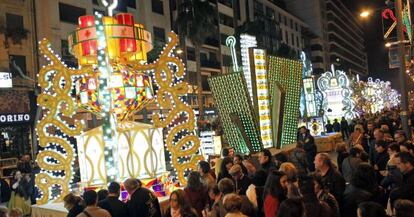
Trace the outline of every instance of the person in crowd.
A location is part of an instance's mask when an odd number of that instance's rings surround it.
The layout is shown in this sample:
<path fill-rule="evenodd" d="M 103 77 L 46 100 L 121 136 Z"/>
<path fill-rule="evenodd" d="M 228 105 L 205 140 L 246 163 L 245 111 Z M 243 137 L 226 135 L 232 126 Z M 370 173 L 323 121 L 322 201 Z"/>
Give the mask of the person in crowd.
<path fill-rule="evenodd" d="M 169 206 L 166 210 L 163 216 L 166 217 L 198 217 L 197 211 L 191 207 L 191 203 L 189 199 L 186 197 L 186 193 L 183 190 L 179 189 L 174 191 L 170 194 Z"/>
<path fill-rule="evenodd" d="M 335 133 L 336 132 L 341 132 L 341 126 L 339 122 L 338 123 L 338 119 L 334 119 L 333 128 Z"/>
<path fill-rule="evenodd" d="M 344 193 L 344 197 L 342 207 L 342 216 L 351 217 L 357 217 L 357 212 L 358 204 L 363 203 L 361 202 L 371 201 L 375 199 L 379 199 L 378 188 L 376 181 L 375 171 L 373 167 L 369 164 L 365 163 L 360 163 L 356 169 L 353 173 L 350 185 L 347 186 Z"/>
<path fill-rule="evenodd" d="M 63 199 L 64 208 L 68 211 L 68 213 L 67 217 L 75 217 L 81 213 L 83 212 L 84 208 L 82 198 L 73 194 L 74 193 L 68 193 Z"/>
<path fill-rule="evenodd" d="M 143 187 L 140 179 L 130 178 L 126 180 L 125 179 L 124 184 L 125 189 L 128 193 L 130 198 L 127 203 L 127 207 L 129 215 L 129 217 L 160 217 L 161 215 L 159 202 L 157 197 L 149 190 Z"/>
<path fill-rule="evenodd" d="M 31 158 L 29 154 L 26 154 L 22 156 L 20 160 L 17 164 L 17 170 L 24 174 L 29 173 L 29 174 L 32 173 L 33 167 L 32 169 Z"/>
<path fill-rule="evenodd" d="M 400 147 L 397 143 L 393 143 L 389 145 L 387 151 L 388 154 L 390 159 L 394 158 L 396 155 L 397 154 L 400 152 Z"/>
<path fill-rule="evenodd" d="M 0 179 L 0 206 L 7 206 L 7 204 L 9 201 L 11 197 L 11 189 L 8 183 L 8 182 L 1 178 Z"/>
<path fill-rule="evenodd" d="M 224 208 L 223 200 L 225 195 L 230 194 L 235 192 L 235 186 L 232 180 L 228 178 L 223 178 L 225 179 L 220 180 L 218 184 L 218 188 L 220 192 L 220 196 L 219 197 L 213 205 L 211 212 L 207 213 L 207 216 L 216 217 L 225 217 L 225 216 L 227 213 L 225 209 Z"/>
<path fill-rule="evenodd" d="M 308 168 L 309 168 L 307 159 L 307 155 L 304 149 L 303 148 L 303 144 L 298 142 L 297 142 L 296 146 L 294 149 L 290 150 L 290 152 L 288 156 L 289 162 L 293 163 L 297 170 L 297 172 L 299 175 L 303 175 L 308 173 Z"/>
<path fill-rule="evenodd" d="M 8 213 L 8 211 L 9 213 L 8 208 L 1 206 L 0 207 L 0 217 L 9 217 Z"/>
<path fill-rule="evenodd" d="M 8 203 L 8 208 L 10 209 L 14 208 L 18 208 L 22 209 L 24 215 L 29 215 L 31 212 L 31 203 L 30 198 L 31 194 L 33 191 L 30 184 L 29 185 L 30 178 L 30 174 L 24 175 L 24 177 L 20 171 L 15 171 L 17 172 L 14 172 L 13 178 L 11 186 L 12 192 L 10 200 Z"/>
<path fill-rule="evenodd" d="M 342 173 L 342 164 L 344 159 L 346 159 L 349 155 L 348 151 L 347 153 L 347 148 L 346 143 L 339 143 L 336 148 L 337 156 L 338 171 Z"/>
<path fill-rule="evenodd" d="M 259 155 L 259 162 L 261 166 L 261 169 L 265 170 L 268 173 L 273 170 L 276 169 L 276 166 L 272 158 L 272 155 L 270 151 L 271 150 L 265 149 L 261 151 Z"/>
<path fill-rule="evenodd" d="M 326 132 L 329 133 L 335 132 L 334 131 L 333 126 L 330 120 L 328 120 L 326 125 L 325 126 Z"/>
<path fill-rule="evenodd" d="M 358 217 L 387 217 L 384 207 L 383 208 L 380 204 L 370 201 L 361 203 L 358 205 L 357 214 Z"/>
<path fill-rule="evenodd" d="M 363 151 L 355 147 L 351 147 L 349 151 L 349 155 L 342 163 L 342 174 L 347 184 L 348 183 L 350 182 L 353 171 L 355 171 L 357 167 L 362 161 L 360 158 L 360 156 L 361 152 Z"/>
<path fill-rule="evenodd" d="M 251 177 L 255 174 L 257 170 L 252 160 L 250 159 L 244 159 L 246 160 L 242 160 L 244 161 L 242 162 L 245 167 L 246 168 L 248 172 L 247 171 L 247 176 Z"/>
<path fill-rule="evenodd" d="M 407 141 L 407 138 L 405 132 L 400 130 L 401 131 L 396 131 L 395 135 L 394 136 L 395 143 L 399 145 L 402 152 L 409 152 L 408 146 L 412 144 L 411 143 Z"/>
<path fill-rule="evenodd" d="M 344 118 L 346 117 L 342 117 L 340 124 L 341 128 L 341 133 L 344 140 L 349 138 L 349 130 L 348 121 Z"/>
<path fill-rule="evenodd" d="M 243 174 L 248 175 L 248 173 L 247 169 L 243 164 L 243 157 L 239 154 L 237 154 L 233 156 L 233 164 L 235 165 L 237 164 L 241 166 L 243 173 Z"/>
<path fill-rule="evenodd" d="M 221 163 L 223 159 L 229 157 L 230 153 L 230 149 L 226 147 L 224 148 L 222 148 L 221 153 L 221 158 L 217 158 L 215 162 L 215 172 L 217 178 L 221 169 Z"/>
<path fill-rule="evenodd" d="M 98 207 L 99 207 L 106 210 L 110 213 L 112 217 L 121 217 L 128 216 L 128 210 L 126 204 L 119 200 L 121 187 L 119 183 L 115 182 L 111 182 L 108 186 L 108 194 L 106 198 L 98 202 Z M 98 198 L 99 196 L 99 191 L 98 193 Z"/>
<path fill-rule="evenodd" d="M 387 166 L 387 164 L 389 160 L 389 156 L 387 150 L 388 146 L 386 142 L 384 141 L 380 141 L 376 143 L 376 152 L 374 168 L 376 170 L 378 183 L 380 183 L 384 177 Z"/>
<path fill-rule="evenodd" d="M 264 188 L 264 192 L 263 197 L 264 198 L 263 207 L 265 217 L 275 217 L 278 215 L 280 203 L 281 203 L 285 200 L 286 196 L 288 182 L 287 181 L 287 176 L 283 172 L 275 171 L 271 171 L 268 175 Z"/>
<path fill-rule="evenodd" d="M 83 199 L 86 206 L 86 207 L 81 213 L 76 216 L 78 217 L 111 217 L 111 214 L 107 211 L 97 206 L 98 198 L 97 200 L 98 196 L 97 193 L 93 190 L 87 190 L 89 191 L 85 191 L 83 195 Z"/>
<path fill-rule="evenodd" d="M 194 208 L 199 216 L 202 216 L 202 212 L 204 208 L 208 205 L 208 188 L 201 181 L 201 176 L 199 172 L 195 171 L 191 171 L 188 176 L 188 180 L 187 185 L 184 189 L 185 194 L 189 201 L 192 208 Z"/>
<path fill-rule="evenodd" d="M 412 217 L 414 213 L 414 202 L 410 200 L 397 200 L 395 203 L 394 209 L 395 217 Z"/>
<path fill-rule="evenodd" d="M 301 199 L 287 199 L 281 203 L 279 209 L 279 211 L 277 217 L 302 217 L 306 216 L 305 213 L 305 207 Z"/>
<path fill-rule="evenodd" d="M 232 177 L 235 184 L 236 193 L 240 195 L 246 195 L 246 191 L 249 186 L 251 183 L 251 179 L 243 173 L 241 166 L 239 164 L 235 164 L 230 170 L 229 172 Z"/>
<path fill-rule="evenodd" d="M 200 173 L 201 177 L 201 179 L 204 185 L 210 188 L 211 187 L 216 183 L 215 180 L 215 179 L 211 174 L 210 172 L 211 170 L 210 164 L 206 161 L 199 161 L 198 166 L 198 172 Z"/>
<path fill-rule="evenodd" d="M 283 172 L 287 177 L 289 183 L 296 183 L 297 181 L 298 176 L 298 172 L 294 164 L 289 162 L 285 162 L 280 166 L 279 171 Z"/>
<path fill-rule="evenodd" d="M 98 198 L 98 202 L 102 201 L 102 200 L 106 199 L 109 194 L 109 193 L 107 189 L 101 189 L 97 192 Z"/>
<path fill-rule="evenodd" d="M 309 176 L 302 176 L 299 180 L 299 185 L 300 191 L 303 196 L 303 200 L 305 207 L 305 209 L 306 217 L 330 217 L 334 216 L 334 215 L 331 209 L 328 204 L 322 201 L 318 200 L 317 196 L 315 192 L 314 183 L 313 178 Z"/>
<path fill-rule="evenodd" d="M 264 188 L 266 181 L 267 177 L 267 173 L 263 170 L 258 170 L 254 176 L 253 175 L 252 183 L 248 188 L 246 192 L 246 195 L 249 200 L 257 211 L 257 217 L 264 217 L 263 209 L 263 196 Z"/>
<path fill-rule="evenodd" d="M 226 217 L 248 217 L 241 212 L 242 204 L 242 197 L 237 194 L 233 193 L 231 193 L 224 196 L 223 200 L 224 208 L 227 213 L 225 216 Z"/>
<path fill-rule="evenodd" d="M 369 149 L 369 150 L 367 153 L 369 154 L 369 158 L 372 166 L 375 158 L 375 138 L 374 134 L 375 130 L 375 124 L 372 122 L 368 122 L 367 127 L 366 138 Z"/>
<path fill-rule="evenodd" d="M 380 128 L 379 130 L 378 128 L 374 130 L 374 139 L 375 137 L 374 143 L 371 144 L 370 149 L 370 161 L 373 166 L 375 165 L 376 159 L 376 146 L 377 144 L 386 143 L 384 139 L 384 133 Z"/>
<path fill-rule="evenodd" d="M 383 131 L 384 135 L 384 140 L 389 143 L 393 141 L 392 133 L 388 125 L 387 124 L 383 124 L 380 129 Z"/>
<path fill-rule="evenodd" d="M 403 176 L 398 167 L 398 160 L 395 156 L 397 155 L 395 155 L 388 161 L 387 165 L 387 169 L 386 174 L 384 178 L 381 182 L 380 185 L 385 191 L 386 198 L 390 198 L 389 197 L 390 192 L 401 185 L 403 180 Z M 395 147 L 399 147 L 398 145 Z"/>
<path fill-rule="evenodd" d="M 350 147 L 352 147 L 356 145 L 360 145 L 364 147 L 364 150 L 368 150 L 369 149 L 365 149 L 364 136 L 364 130 L 362 125 L 358 124 L 354 127 L 354 132 L 352 133 L 350 137 L 349 142 Z"/>
<path fill-rule="evenodd" d="M 232 178 L 230 174 L 229 175 L 229 171 L 234 164 L 233 163 L 233 159 L 231 157 L 227 157 L 222 160 L 221 165 L 220 171 L 218 175 L 217 182 L 224 178 L 228 178 L 230 179 Z"/>
<path fill-rule="evenodd" d="M 306 152 L 308 165 L 308 170 L 310 171 L 314 171 L 315 169 L 314 160 L 317 152 L 317 148 L 315 144 L 314 138 L 311 134 L 310 136 L 309 130 L 305 127 L 304 126 L 300 128 L 300 133 L 298 137 L 297 143 L 298 143 L 302 144 L 303 148 Z"/>
<path fill-rule="evenodd" d="M 288 162 L 288 153 L 284 152 L 286 151 L 282 151 L 274 155 L 275 165 L 276 165 L 276 169 L 279 169 L 281 164 L 287 162 Z"/>
<path fill-rule="evenodd" d="M 404 152 L 400 152 L 402 153 L 397 154 L 395 158 L 397 159 L 397 164 L 399 169 L 403 175 L 403 181 L 400 187 L 396 188 L 392 191 L 390 195 L 390 201 L 392 206 L 396 200 L 399 199 L 408 199 L 414 201 L 414 157 L 410 155 L 411 154 Z"/>
<path fill-rule="evenodd" d="M 209 189 L 209 206 L 205 209 L 203 211 L 203 217 L 205 212 L 207 214 L 212 209 L 213 205 L 213 204 L 218 203 L 221 198 L 221 194 L 220 192 L 217 184 L 213 184 L 215 185 L 210 188 Z"/>
<path fill-rule="evenodd" d="M 312 174 L 312 176 L 314 184 L 314 190 L 319 201 L 322 201 L 326 203 L 330 207 L 331 211 L 333 217 L 339 217 L 340 215 L 339 205 L 336 199 L 335 198 L 324 185 L 323 181 L 322 180 L 322 176 L 318 173 L 316 172 Z"/>
<path fill-rule="evenodd" d="M 315 161 L 315 166 L 317 171 L 321 174 L 324 185 L 335 197 L 335 198 L 340 205 L 342 201 L 342 197 L 345 189 L 345 181 L 343 177 L 341 175 L 336 169 L 332 161 L 326 153 L 320 153 L 316 156 Z"/>
<path fill-rule="evenodd" d="M 23 213 L 21 209 L 17 208 L 14 208 L 10 210 L 9 213 L 9 217 L 23 217 Z"/>

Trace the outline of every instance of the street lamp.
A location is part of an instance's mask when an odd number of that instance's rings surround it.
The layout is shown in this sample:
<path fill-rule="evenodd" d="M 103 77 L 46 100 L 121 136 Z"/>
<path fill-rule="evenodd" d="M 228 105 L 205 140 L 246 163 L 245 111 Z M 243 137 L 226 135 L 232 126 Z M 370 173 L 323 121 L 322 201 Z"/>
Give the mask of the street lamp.
<path fill-rule="evenodd" d="M 367 11 L 364 11 L 360 13 L 360 17 L 365 18 L 371 15 L 370 11 L 366 10 Z"/>

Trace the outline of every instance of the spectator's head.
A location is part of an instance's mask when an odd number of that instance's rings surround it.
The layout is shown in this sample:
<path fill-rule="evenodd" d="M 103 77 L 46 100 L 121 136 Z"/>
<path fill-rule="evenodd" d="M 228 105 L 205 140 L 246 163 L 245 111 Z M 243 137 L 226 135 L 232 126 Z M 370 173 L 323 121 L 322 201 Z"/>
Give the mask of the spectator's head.
<path fill-rule="evenodd" d="M 323 178 L 321 174 L 317 172 L 313 172 L 315 173 L 312 173 L 312 176 L 314 184 L 314 192 L 317 193 L 327 188 L 325 185 L 324 181 L 323 183 Z"/>
<path fill-rule="evenodd" d="M 10 210 L 9 213 L 9 217 L 23 217 L 23 213 L 21 209 L 19 208 L 14 208 Z"/>
<path fill-rule="evenodd" d="M 409 200 L 397 200 L 395 203 L 394 208 L 395 212 L 395 217 L 412 217 L 414 212 L 414 202 Z"/>
<path fill-rule="evenodd" d="M 121 187 L 119 183 L 115 182 L 111 182 L 108 186 L 108 190 L 109 194 L 118 198 L 120 194 L 120 191 Z"/>
<path fill-rule="evenodd" d="M 305 216 L 305 208 L 303 203 L 302 200 L 298 199 L 286 199 L 281 203 L 279 208 L 277 217 L 301 217 Z"/>
<path fill-rule="evenodd" d="M 315 188 L 314 179 L 312 177 L 308 176 L 303 176 L 299 178 L 299 184 L 300 192 L 305 195 L 314 195 L 315 193 Z"/>
<path fill-rule="evenodd" d="M 261 169 L 257 171 L 256 172 L 253 177 L 252 179 L 252 183 L 256 186 L 264 186 L 266 182 L 267 176 L 267 175 L 266 171 L 265 171 Z"/>
<path fill-rule="evenodd" d="M 220 180 L 218 184 L 218 188 L 219 190 L 222 194 L 223 195 L 229 194 L 235 192 L 235 186 L 232 180 L 228 178 L 223 178 L 225 179 Z"/>
<path fill-rule="evenodd" d="M 235 166 L 234 164 L 230 170 L 229 169 L 229 173 L 233 178 L 234 180 L 238 180 L 242 178 L 243 176 L 243 172 L 241 166 L 239 164 L 235 164 Z"/>
<path fill-rule="evenodd" d="M 26 162 L 30 162 L 31 158 L 32 157 L 28 154 L 26 154 L 22 156 L 22 161 Z"/>
<path fill-rule="evenodd" d="M 345 143 L 339 143 L 336 148 L 336 152 L 339 153 L 345 153 L 347 149 L 347 147 Z"/>
<path fill-rule="evenodd" d="M 141 187 L 142 184 L 140 180 L 135 178 L 128 178 L 128 179 L 124 181 L 124 185 L 125 189 L 128 193 L 130 195 L 132 195 L 137 189 Z"/>
<path fill-rule="evenodd" d="M 0 217 L 9 217 L 8 213 L 8 209 L 6 207 L 0 206 Z"/>
<path fill-rule="evenodd" d="M 261 151 L 259 155 L 259 161 L 261 165 L 264 165 L 272 161 L 272 156 L 271 152 L 267 149 L 265 149 Z"/>
<path fill-rule="evenodd" d="M 384 208 L 380 204 L 370 201 L 368 202 L 364 202 L 359 204 L 357 211 L 357 213 L 358 217 L 385 217 L 387 216 Z"/>
<path fill-rule="evenodd" d="M 190 203 L 187 198 L 183 189 L 177 189 L 170 194 L 170 207 L 173 209 L 179 209 L 181 212 L 181 214 L 186 213 L 191 213 L 191 208 Z"/>
<path fill-rule="evenodd" d="M 334 122 L 338 122 L 338 119 L 334 119 Z"/>
<path fill-rule="evenodd" d="M 269 195 L 269 194 L 274 197 L 279 199 L 279 201 L 285 198 L 285 197 L 287 190 L 287 185 L 288 183 L 286 174 L 282 172 L 278 171 L 271 171 L 268 176 L 264 187 L 264 196 Z"/>
<path fill-rule="evenodd" d="M 300 133 L 302 134 L 306 134 L 308 131 L 306 127 L 305 126 L 301 126 L 303 127 L 300 127 Z"/>
<path fill-rule="evenodd" d="M 225 195 L 223 199 L 224 209 L 225 209 L 227 213 L 239 213 L 241 209 L 242 205 L 242 201 L 243 203 L 241 196 L 238 195 L 234 193 L 230 193 L 230 194 Z"/>
<path fill-rule="evenodd" d="M 353 171 L 351 178 L 351 184 L 356 187 L 362 189 L 364 189 L 372 193 L 372 192 L 376 190 L 377 187 L 376 174 L 374 169 L 370 164 L 366 163 L 360 163 L 357 167 L 355 171 Z"/>
<path fill-rule="evenodd" d="M 360 159 L 364 162 L 368 162 L 369 160 L 369 154 L 367 152 L 363 151 L 360 155 Z"/>
<path fill-rule="evenodd" d="M 229 174 L 229 171 L 234 164 L 233 163 L 233 159 L 230 157 L 225 157 L 222 161 L 220 167 L 220 174 L 221 172 L 224 176 L 225 175 Z"/>
<path fill-rule="evenodd" d="M 98 197 L 97 193 L 93 190 L 87 190 L 89 191 L 85 191 L 83 195 L 84 202 L 86 206 L 96 206 L 96 205 L 98 201 L 97 199 Z"/>
<path fill-rule="evenodd" d="M 211 168 L 210 165 L 207 161 L 199 161 L 198 166 L 198 172 L 203 176 L 209 173 Z"/>
<path fill-rule="evenodd" d="M 392 156 L 393 156 L 398 153 L 400 152 L 400 146 L 398 144 L 394 143 L 388 146 L 388 150 L 387 150 L 389 155 Z"/>
<path fill-rule="evenodd" d="M 360 155 L 362 151 L 363 150 L 361 150 L 358 148 L 352 147 L 351 149 L 350 147 L 349 154 L 353 157 L 360 157 Z"/>
<path fill-rule="evenodd" d="M 288 158 L 286 152 L 282 151 L 283 152 L 280 152 L 276 154 L 275 155 L 274 157 L 276 165 L 279 166 L 283 163 L 288 162 Z"/>
<path fill-rule="evenodd" d="M 377 129 L 374 130 L 374 137 L 376 141 L 384 140 L 384 134 L 383 130 L 377 128 Z"/>
<path fill-rule="evenodd" d="M 401 143 L 399 144 L 400 150 L 400 152 L 405 152 L 409 153 L 410 151 L 410 146 L 409 148 L 410 144 L 408 143 Z"/>
<path fill-rule="evenodd" d="M 329 124 L 331 124 L 331 121 L 329 120 L 326 122 Z"/>
<path fill-rule="evenodd" d="M 256 168 L 253 162 L 251 162 L 253 161 L 249 159 L 247 160 L 243 160 L 243 164 L 247 170 L 249 174 L 250 176 L 250 174 L 254 174 L 256 172 Z"/>
<path fill-rule="evenodd" d="M 201 176 L 199 172 L 195 171 L 191 171 L 188 176 L 187 188 L 191 189 L 189 190 L 194 190 L 194 191 L 202 188 L 203 187 L 203 183 L 201 181 Z"/>
<path fill-rule="evenodd" d="M 237 155 L 234 155 L 233 159 L 233 163 L 236 164 L 242 165 L 240 164 L 242 164 L 243 158 L 240 154 L 235 154 Z"/>
<path fill-rule="evenodd" d="M 288 181 L 291 182 L 296 182 L 297 180 L 297 170 L 294 164 L 293 164 L 289 162 L 285 162 L 280 165 L 279 171 L 284 172 L 287 176 Z"/>
<path fill-rule="evenodd" d="M 402 173 L 406 173 L 414 169 L 414 157 L 409 153 L 405 152 L 401 152 L 395 156 L 397 159 L 397 163 L 398 167 Z"/>
<path fill-rule="evenodd" d="M 355 132 L 364 133 L 364 128 L 361 124 L 357 124 L 356 126 L 355 124 L 354 130 Z"/>
<path fill-rule="evenodd" d="M 367 127 L 367 128 L 369 131 L 373 131 L 375 128 L 375 126 L 373 122 L 368 122 Z"/>
<path fill-rule="evenodd" d="M 97 194 L 98 198 L 98 202 L 102 200 L 106 199 L 109 194 L 108 190 L 104 189 L 102 189 L 98 191 Z"/>
<path fill-rule="evenodd" d="M 398 131 L 396 131 L 394 137 L 395 141 L 399 143 L 401 143 L 406 142 L 407 138 L 405 132 L 400 130 Z"/>
<path fill-rule="evenodd" d="M 68 210 L 69 210 L 73 208 L 75 206 L 81 203 L 82 199 L 81 197 L 77 196 L 72 193 L 67 194 L 63 199 L 64 205 L 64 207 Z"/>
<path fill-rule="evenodd" d="M 377 141 L 377 143 L 375 145 L 375 149 L 377 153 L 382 153 L 386 151 L 388 147 L 388 145 L 385 141 L 379 140 L 381 141 Z"/>
<path fill-rule="evenodd" d="M 222 157 L 228 157 L 229 155 L 229 148 L 223 148 L 222 151 Z"/>
<path fill-rule="evenodd" d="M 13 173 L 13 177 L 15 180 L 19 180 L 23 178 L 23 177 L 22 173 L 18 170 Z"/>
<path fill-rule="evenodd" d="M 296 148 L 304 149 L 303 148 L 303 143 L 302 143 L 298 141 L 296 143 Z"/>
<path fill-rule="evenodd" d="M 324 153 L 321 153 L 317 154 L 314 161 L 315 167 L 316 169 L 321 171 L 329 169 L 334 169 L 335 167 L 333 163 L 328 154 Z"/>
<path fill-rule="evenodd" d="M 209 190 L 209 196 L 212 201 L 215 201 L 216 198 L 220 197 L 221 192 L 220 191 L 217 184 L 214 184 L 216 185 L 210 187 Z"/>
<path fill-rule="evenodd" d="M 342 117 L 341 120 L 345 120 L 345 117 Z"/>

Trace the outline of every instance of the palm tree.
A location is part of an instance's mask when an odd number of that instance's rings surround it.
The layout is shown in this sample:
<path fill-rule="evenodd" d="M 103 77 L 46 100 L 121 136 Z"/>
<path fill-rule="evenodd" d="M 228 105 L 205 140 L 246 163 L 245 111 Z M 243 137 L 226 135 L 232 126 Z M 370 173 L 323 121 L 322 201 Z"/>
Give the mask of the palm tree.
<path fill-rule="evenodd" d="M 179 34 L 189 39 L 195 48 L 195 55 L 197 75 L 197 86 L 198 84 L 197 93 L 197 99 L 199 111 L 199 118 L 203 120 L 203 111 L 202 88 L 201 66 L 200 57 L 200 50 L 206 39 L 210 36 L 217 34 L 217 28 L 216 24 L 217 20 L 217 12 L 210 3 L 206 0 L 184 0 L 179 6 L 178 17 L 176 21 L 176 24 Z"/>

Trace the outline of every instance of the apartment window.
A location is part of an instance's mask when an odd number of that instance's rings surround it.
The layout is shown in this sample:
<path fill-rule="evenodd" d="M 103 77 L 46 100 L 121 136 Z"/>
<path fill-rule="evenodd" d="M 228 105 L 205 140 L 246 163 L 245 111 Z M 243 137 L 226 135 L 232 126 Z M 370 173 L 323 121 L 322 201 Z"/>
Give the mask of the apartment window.
<path fill-rule="evenodd" d="M 228 55 L 223 55 L 223 66 L 227 66 L 228 67 L 232 66 L 233 62 L 232 61 L 232 57 Z"/>
<path fill-rule="evenodd" d="M 16 64 L 19 69 L 20 67 L 21 72 L 26 75 L 27 74 L 26 69 L 26 57 L 21 55 L 9 55 L 9 68 L 11 72 L 13 77 L 21 76 L 17 68 L 16 70 L 16 67 L 14 67 L 14 63 Z"/>
<path fill-rule="evenodd" d="M 229 7 L 233 8 L 232 0 L 219 0 L 218 2 Z"/>
<path fill-rule="evenodd" d="M 289 42 L 288 32 L 286 30 L 285 32 L 285 43 L 288 44 Z"/>
<path fill-rule="evenodd" d="M 294 46 L 295 46 L 294 34 L 292 32 L 291 34 L 291 45 Z"/>
<path fill-rule="evenodd" d="M 225 26 L 233 27 L 234 23 L 233 22 L 233 18 L 224 14 L 220 13 L 219 14 L 220 20 L 220 24 L 227 25 Z"/>
<path fill-rule="evenodd" d="M 189 71 L 188 74 L 189 81 L 188 81 L 190 85 L 196 85 L 197 83 L 197 73 L 192 71 Z"/>
<path fill-rule="evenodd" d="M 191 47 L 187 47 L 187 60 L 190 60 L 195 61 L 195 48 Z"/>
<path fill-rule="evenodd" d="M 162 28 L 160 28 L 155 26 L 153 27 L 154 37 L 155 41 L 165 42 L 165 30 Z"/>
<path fill-rule="evenodd" d="M 284 25 L 287 26 L 287 17 L 283 16 L 284 21 Z"/>
<path fill-rule="evenodd" d="M 156 13 L 164 15 L 162 14 L 164 14 L 163 7 L 163 1 L 161 0 L 152 0 L 152 11 Z"/>
<path fill-rule="evenodd" d="M 254 12 L 255 16 L 257 14 L 263 15 L 264 13 L 263 6 L 264 5 L 256 0 L 254 2 Z"/>
<path fill-rule="evenodd" d="M 23 16 L 12 14 L 6 13 L 6 28 L 10 30 L 20 30 L 24 29 Z"/>
<path fill-rule="evenodd" d="M 295 22 L 295 30 L 298 31 L 299 31 L 298 26 L 297 22 L 296 24 Z"/>
<path fill-rule="evenodd" d="M 301 47 L 299 41 L 299 37 L 298 36 L 296 37 L 297 47 L 301 48 L 299 47 Z"/>
<path fill-rule="evenodd" d="M 131 8 L 136 8 L 136 1 L 134 0 L 128 0 L 127 2 L 127 6 Z"/>
<path fill-rule="evenodd" d="M 221 43 L 222 45 L 226 45 L 226 40 L 228 36 L 228 35 L 221 33 L 220 35 Z"/>
<path fill-rule="evenodd" d="M 98 0 L 92 0 L 92 3 L 95 5 L 99 5 Z"/>
<path fill-rule="evenodd" d="M 59 3 L 59 11 L 60 21 L 74 24 L 78 24 L 78 17 L 85 15 L 86 15 L 86 9 L 62 3 Z"/>
<path fill-rule="evenodd" d="M 208 76 L 206 75 L 202 75 L 202 87 L 203 91 L 211 91 L 210 87 L 208 83 Z"/>
<path fill-rule="evenodd" d="M 292 30 L 293 28 L 293 21 L 294 20 L 290 19 L 290 26 Z"/>
<path fill-rule="evenodd" d="M 281 15 L 282 14 L 278 13 L 278 21 L 279 23 L 282 22 Z"/>
<path fill-rule="evenodd" d="M 67 40 L 61 40 L 61 50 L 62 60 L 64 63 L 70 67 L 77 67 L 78 65 L 77 59 L 69 52 L 69 45 Z"/>
<path fill-rule="evenodd" d="M 266 7 L 266 16 L 272 19 L 275 19 L 275 12 L 272 8 Z"/>

